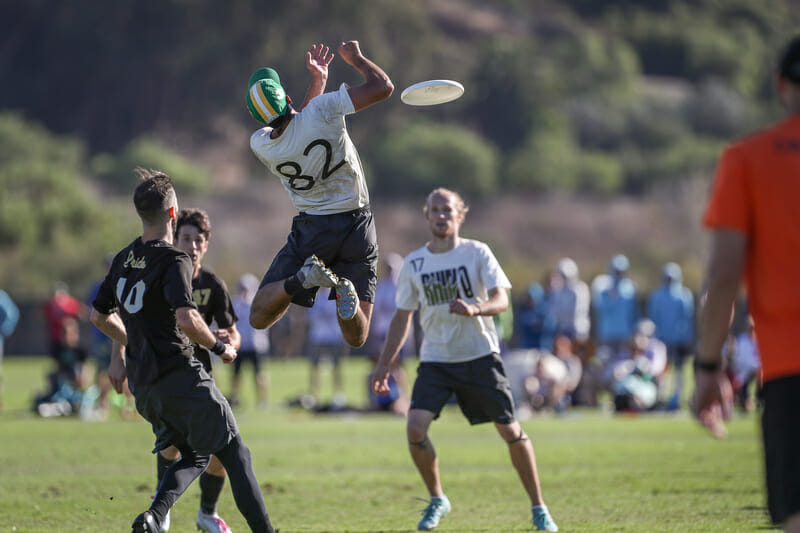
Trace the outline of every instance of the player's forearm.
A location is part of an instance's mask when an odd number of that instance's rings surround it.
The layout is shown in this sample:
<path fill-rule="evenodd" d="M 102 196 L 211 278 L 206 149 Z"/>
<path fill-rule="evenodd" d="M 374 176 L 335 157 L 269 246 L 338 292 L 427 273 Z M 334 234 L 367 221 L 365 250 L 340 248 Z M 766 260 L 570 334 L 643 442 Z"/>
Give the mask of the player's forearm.
<path fill-rule="evenodd" d="M 312 99 L 323 94 L 327 83 L 327 76 L 314 76 L 305 96 L 304 100 L 298 111 L 301 110 L 309 104 Z"/>
<path fill-rule="evenodd" d="M 117 313 L 107 314 L 101 313 L 95 309 L 92 309 L 90 319 L 93 324 L 111 339 L 123 345 L 127 345 L 127 336 L 125 327 L 121 319 Z"/>
<path fill-rule="evenodd" d="M 177 310 L 176 316 L 178 324 L 188 337 L 193 342 L 211 350 L 216 344 L 218 339 L 209 328 L 197 310 L 189 307 L 184 307 Z"/>
<path fill-rule="evenodd" d="M 492 316 L 501 314 L 508 309 L 509 303 L 507 292 L 504 288 L 500 290 L 494 290 L 490 292 L 490 296 L 487 301 L 473 304 L 478 312 L 474 314 L 485 316 Z"/>
<path fill-rule="evenodd" d="M 702 363 L 716 363 L 721 361 L 722 348 L 728 335 L 735 300 L 737 296 L 744 268 L 744 260 L 746 244 L 746 237 L 742 234 L 732 231 L 715 231 L 712 237 L 712 251 L 709 263 L 706 298 L 702 308 L 700 324 L 700 341 L 698 347 L 697 360 Z"/>
<path fill-rule="evenodd" d="M 400 351 L 406 339 L 410 329 L 411 319 L 411 314 L 401 311 L 397 311 L 393 317 L 387 335 L 384 347 L 378 362 L 377 366 L 391 367 L 395 362 Z"/>

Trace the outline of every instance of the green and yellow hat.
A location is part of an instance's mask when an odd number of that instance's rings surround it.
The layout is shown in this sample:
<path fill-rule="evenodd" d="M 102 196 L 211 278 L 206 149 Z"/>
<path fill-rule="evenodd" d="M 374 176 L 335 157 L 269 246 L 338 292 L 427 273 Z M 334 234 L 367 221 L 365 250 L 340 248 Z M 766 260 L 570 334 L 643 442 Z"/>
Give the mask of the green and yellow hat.
<path fill-rule="evenodd" d="M 262 123 L 268 124 L 288 111 L 288 103 L 286 94 L 282 86 L 277 72 L 270 68 L 262 68 L 254 72 L 248 83 L 248 90 L 246 98 L 246 104 L 249 111 L 254 118 Z"/>

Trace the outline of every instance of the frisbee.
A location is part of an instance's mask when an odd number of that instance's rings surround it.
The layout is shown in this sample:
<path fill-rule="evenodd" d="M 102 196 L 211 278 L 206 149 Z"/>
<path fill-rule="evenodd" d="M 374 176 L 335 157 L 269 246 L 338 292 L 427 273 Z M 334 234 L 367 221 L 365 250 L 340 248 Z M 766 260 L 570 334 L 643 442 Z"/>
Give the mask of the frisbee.
<path fill-rule="evenodd" d="M 458 82 L 450 80 L 428 80 L 411 85 L 404 90 L 401 95 L 401 101 L 408 105 L 417 106 L 437 105 L 455 100 L 462 96 L 464 92 L 464 88 L 462 84 Z"/>

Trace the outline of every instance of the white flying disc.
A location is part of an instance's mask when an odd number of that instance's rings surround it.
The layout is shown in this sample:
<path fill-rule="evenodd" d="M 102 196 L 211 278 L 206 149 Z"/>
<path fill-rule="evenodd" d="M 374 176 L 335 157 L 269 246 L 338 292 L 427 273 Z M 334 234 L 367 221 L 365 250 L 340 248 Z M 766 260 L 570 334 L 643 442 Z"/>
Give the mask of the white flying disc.
<path fill-rule="evenodd" d="M 462 84 L 451 80 L 428 80 L 411 85 L 402 92 L 401 99 L 405 104 L 416 106 L 421 106 L 441 104 L 455 100 L 462 96 L 464 92 L 464 88 Z"/>

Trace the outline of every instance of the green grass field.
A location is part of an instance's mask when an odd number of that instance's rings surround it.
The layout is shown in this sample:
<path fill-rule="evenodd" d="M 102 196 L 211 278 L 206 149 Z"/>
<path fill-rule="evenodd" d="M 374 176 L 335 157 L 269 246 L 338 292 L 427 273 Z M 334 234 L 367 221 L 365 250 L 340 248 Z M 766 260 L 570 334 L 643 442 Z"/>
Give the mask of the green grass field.
<path fill-rule="evenodd" d="M 562 531 L 622 532 L 755 531 L 770 529 L 765 509 L 758 425 L 755 415 L 739 416 L 731 423 L 728 440 L 715 441 L 686 415 L 615 416 L 598 411 L 576 410 L 563 417 L 541 416 L 522 423 L 534 443 L 545 500 Z M 244 440 L 251 449 L 257 474 L 274 525 L 283 533 L 333 531 L 414 531 L 426 493 L 407 452 L 404 419 L 390 415 L 322 415 L 285 407 L 285 400 L 306 390 L 308 365 L 303 361 L 276 361 L 269 364 L 272 386 L 270 407 L 266 410 L 255 409 L 249 368 L 245 368 L 244 406 L 236 412 Z M 4 362 L 5 410 L 0 417 L 0 532 L 128 532 L 132 519 L 149 505 L 155 476 L 151 429 L 144 420 L 125 421 L 115 412 L 104 422 L 85 422 L 76 418 L 40 419 L 29 410 L 33 392 L 44 388 L 45 358 L 6 358 Z M 470 427 L 455 408 L 449 408 L 432 427 L 431 436 L 439 456 L 444 487 L 454 508 L 442 521 L 437 531 L 524 531 L 530 528 L 529 504 L 509 460 L 506 447 L 491 425 Z M 200 491 L 195 482 L 172 510 L 172 532 L 193 532 Z M 368 369 L 363 359 L 349 359 L 345 365 L 349 401 L 355 404 L 365 404 L 364 380 Z M 248 531 L 226 484 L 218 510 L 235 532 Z M 217 379 L 225 393 L 229 388 L 230 368 L 217 368 Z"/>

